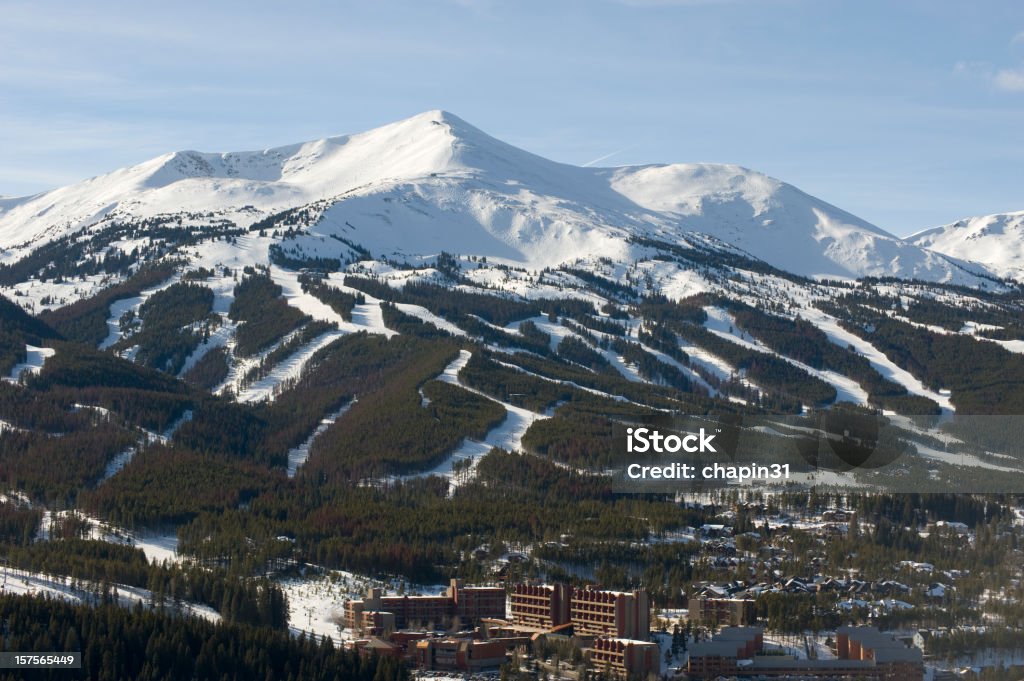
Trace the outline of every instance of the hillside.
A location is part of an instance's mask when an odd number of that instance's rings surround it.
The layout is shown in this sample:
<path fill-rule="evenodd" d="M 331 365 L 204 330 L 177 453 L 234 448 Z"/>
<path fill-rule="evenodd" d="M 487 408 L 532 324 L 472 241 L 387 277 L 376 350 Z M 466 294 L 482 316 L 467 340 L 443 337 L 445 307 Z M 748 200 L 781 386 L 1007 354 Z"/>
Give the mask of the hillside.
<path fill-rule="evenodd" d="M 957 258 L 965 259 L 980 263 L 1000 276 L 1020 280 L 1024 274 L 1024 211 L 967 218 L 950 224 L 922 231 L 907 239 L 916 245 Z"/>

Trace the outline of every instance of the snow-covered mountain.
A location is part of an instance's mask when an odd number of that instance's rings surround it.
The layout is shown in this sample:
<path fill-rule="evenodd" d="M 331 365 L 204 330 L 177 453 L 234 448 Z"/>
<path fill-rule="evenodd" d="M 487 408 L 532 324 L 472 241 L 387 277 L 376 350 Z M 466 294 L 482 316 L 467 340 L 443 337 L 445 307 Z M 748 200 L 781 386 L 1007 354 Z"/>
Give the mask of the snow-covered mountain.
<path fill-rule="evenodd" d="M 486 438 L 458 450 L 476 459 L 493 446 L 519 450 L 532 423 L 554 416 L 471 384 L 463 374 L 480 376 L 480 361 L 502 386 L 506 369 L 554 385 L 647 410 L 706 409 L 692 399 L 790 412 L 846 401 L 894 413 L 945 414 L 1016 408 L 991 378 L 1009 366 L 1024 377 L 1022 309 L 987 267 L 903 240 L 774 178 L 734 165 L 686 164 L 586 169 L 550 161 L 498 141 L 449 113 L 433 111 L 367 132 L 263 151 L 220 154 L 177 152 L 41 195 L 0 201 L 0 300 L 38 315 L 65 338 L 183 379 L 198 388 L 246 403 L 277 400 L 320 364 L 325 352 L 352 336 L 456 338 L 465 349 L 436 375 L 500 405 L 510 417 Z M 0 378 L 15 382 L 46 368 L 45 343 L 27 335 Z M 340 402 L 315 417 L 331 422 L 343 417 Z M 983 380 L 965 386 L 959 376 L 966 366 Z M 880 281 L 824 281 L 868 276 L 891 277 Z M 309 445 L 295 449 L 295 462 L 310 454 Z"/>
<path fill-rule="evenodd" d="M 708 164 L 677 164 L 665 166 L 628 167 L 606 171 L 614 188 L 643 206 L 672 218 L 672 224 L 682 230 L 707 233 L 783 270 L 811 277 L 840 277 L 889 276 L 949 282 L 975 282 L 974 273 L 984 274 L 984 268 L 937 254 L 908 243 L 863 220 L 774 178 L 734 165 Z"/>
<path fill-rule="evenodd" d="M 609 168 L 585 168 L 557 163 L 505 144 L 447 112 L 431 111 L 371 131 L 256 152 L 215 154 L 190 151 L 167 154 L 143 163 L 35 196 L 0 200 L 0 262 L 12 263 L 42 244 L 81 229 L 93 231 L 111 222 L 174 215 L 221 219 L 243 227 L 282 211 L 310 206 L 318 218 L 310 233 L 320 237 L 342 237 L 378 255 L 407 257 L 447 251 L 492 258 L 534 268 L 553 266 L 585 256 L 625 263 L 638 259 L 637 238 L 680 244 L 709 241 L 695 233 L 703 233 L 781 269 L 809 277 L 889 276 L 974 285 L 990 274 L 985 268 L 907 242 L 778 180 L 738 166 L 703 164 Z M 296 246 L 315 249 L 322 240 Z"/>
<path fill-rule="evenodd" d="M 1024 211 L 964 218 L 953 223 L 926 230 L 911 236 L 907 239 L 918 246 L 959 258 L 981 263 L 1002 276 L 1019 280 L 1024 279 Z"/>

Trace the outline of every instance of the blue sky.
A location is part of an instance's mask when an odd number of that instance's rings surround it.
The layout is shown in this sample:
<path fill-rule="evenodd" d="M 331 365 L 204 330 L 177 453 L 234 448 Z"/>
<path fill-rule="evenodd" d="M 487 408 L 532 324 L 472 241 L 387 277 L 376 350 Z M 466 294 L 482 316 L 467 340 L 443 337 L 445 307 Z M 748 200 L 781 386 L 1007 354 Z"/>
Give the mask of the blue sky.
<path fill-rule="evenodd" d="M 580 165 L 607 156 L 602 165 L 703 161 L 736 163 L 771 174 L 900 235 L 965 216 L 1024 209 L 1024 2 L 928 0 L 549 0 L 545 2 L 481 0 L 385 1 L 345 2 L 153 3 L 0 3 L 0 195 L 30 194 L 183 148 L 216 151 L 255 149 L 366 129 L 429 109 L 446 108 L 496 137 L 556 160 Z"/>

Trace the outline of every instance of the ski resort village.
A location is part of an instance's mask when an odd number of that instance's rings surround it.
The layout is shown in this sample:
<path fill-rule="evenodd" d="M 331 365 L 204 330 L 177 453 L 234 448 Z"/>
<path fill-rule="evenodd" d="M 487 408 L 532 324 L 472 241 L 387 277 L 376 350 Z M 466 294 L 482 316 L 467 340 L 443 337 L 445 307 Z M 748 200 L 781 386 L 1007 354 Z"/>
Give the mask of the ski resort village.
<path fill-rule="evenodd" d="M 422 670 L 476 674 L 498 671 L 504 676 L 546 674 L 551 678 L 640 678 L 680 676 L 702 680 L 723 677 L 915 679 L 962 676 L 971 667 L 1017 664 L 1022 652 L 1014 650 L 998 654 L 991 627 L 939 624 L 970 574 L 962 570 L 937 570 L 933 564 L 905 561 L 889 566 L 891 578 L 863 579 L 853 570 L 841 570 L 838 577 L 819 572 L 809 577 L 789 576 L 780 568 L 791 563 L 792 527 L 801 526 L 820 541 L 860 526 L 855 513 L 836 510 L 801 517 L 762 516 L 764 543 L 761 532 L 734 533 L 734 526 L 710 525 L 687 530 L 691 543 L 704 548 L 723 579 L 693 581 L 682 590 L 681 607 L 659 608 L 644 589 L 613 591 L 589 583 L 582 586 L 535 580 L 508 584 L 504 579 L 511 555 L 495 563 L 501 573 L 490 586 L 468 586 L 456 578 L 436 595 L 386 594 L 381 587 L 369 587 L 366 596 L 347 599 L 336 623 L 346 645 L 363 654 L 393 655 Z M 947 540 L 974 541 L 965 525 L 940 523 L 928 531 L 947 534 Z M 1006 592 L 985 593 L 982 600 L 1009 602 L 1013 597 Z M 810 564 L 820 568 L 827 563 L 824 556 L 811 556 Z M 1023 575 L 1018 568 L 1011 581 L 1018 585 Z"/>
<path fill-rule="evenodd" d="M 835 679 L 883 681 L 1020 681 L 1024 674 L 1024 248 L 1022 212 L 963 218 L 903 239 L 780 180 L 742 166 L 695 163 L 598 168 L 556 163 L 499 141 L 451 113 L 433 110 L 370 131 L 251 152 L 179 151 L 35 196 L 0 199 L 0 607 L 5 650 L 80 651 L 88 678 L 149 678 L 154 664 L 180 678 L 396 681 L 485 677 L 506 681 L 643 679 Z M 629 465 L 678 467 L 683 455 L 628 452 L 622 433 L 665 428 L 680 442 L 697 442 L 706 465 L 786 469 L 783 478 L 622 486 Z"/>

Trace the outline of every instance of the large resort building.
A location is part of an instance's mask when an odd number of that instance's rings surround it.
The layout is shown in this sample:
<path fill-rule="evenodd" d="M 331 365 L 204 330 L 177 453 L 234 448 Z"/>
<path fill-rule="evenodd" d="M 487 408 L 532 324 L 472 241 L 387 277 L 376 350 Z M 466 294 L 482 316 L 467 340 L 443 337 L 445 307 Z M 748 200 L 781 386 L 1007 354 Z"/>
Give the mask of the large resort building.
<path fill-rule="evenodd" d="M 645 640 L 649 637 L 649 607 L 647 591 L 620 592 L 586 588 L 572 590 L 570 612 L 570 622 L 574 625 L 577 635 L 598 636 L 609 636 L 626 639 Z"/>
<path fill-rule="evenodd" d="M 598 637 L 605 636 L 625 639 L 646 640 L 649 636 L 649 603 L 646 591 L 621 592 L 589 588 L 573 588 L 563 584 L 551 585 L 518 584 L 514 586 L 510 598 L 510 616 L 514 625 L 538 631 L 546 631 L 570 624 L 577 635 Z"/>
<path fill-rule="evenodd" d="M 753 624 L 755 620 L 755 603 L 753 599 L 745 598 L 722 598 L 702 596 L 689 598 L 688 604 L 689 619 L 695 624 L 706 626 L 716 629 L 721 626 L 745 626 Z"/>
<path fill-rule="evenodd" d="M 836 659 L 806 660 L 787 655 L 763 655 L 763 631 L 757 627 L 725 627 L 710 641 L 698 643 L 691 646 L 687 671 L 690 678 L 703 680 L 730 677 L 785 678 L 793 677 L 856 678 L 878 681 L 922 681 L 924 673 L 922 652 L 918 649 L 906 646 L 891 636 L 873 627 L 841 627 L 837 632 Z"/>
<path fill-rule="evenodd" d="M 661 661 L 660 649 L 657 643 L 645 641 L 603 637 L 595 639 L 589 650 L 589 658 L 593 671 L 597 673 L 608 672 L 616 678 L 634 677 L 645 678 L 651 673 L 659 673 Z"/>
<path fill-rule="evenodd" d="M 510 595 L 510 626 L 512 630 L 540 633 L 570 634 L 590 642 L 585 650 L 593 669 L 610 673 L 617 678 L 641 677 L 660 671 L 660 651 L 657 644 L 649 641 L 650 631 L 649 624 L 650 608 L 646 591 L 621 592 L 591 588 L 574 588 L 564 584 L 545 585 L 519 584 L 514 586 Z"/>
<path fill-rule="evenodd" d="M 572 588 L 564 584 L 545 585 L 525 584 L 515 584 L 510 595 L 510 615 L 513 622 L 517 626 L 538 631 L 550 630 L 569 623 L 570 593 Z"/>
<path fill-rule="evenodd" d="M 508 595 L 502 587 L 467 587 L 459 580 L 453 580 L 444 594 L 437 596 L 385 596 L 379 588 L 371 589 L 365 599 L 348 601 L 345 605 L 345 626 L 357 634 L 370 637 L 385 636 L 411 627 L 431 629 L 439 627 L 450 630 L 466 627 L 476 630 L 440 639 L 424 633 L 394 649 L 403 648 L 407 657 L 419 666 L 430 669 L 472 671 L 495 668 L 505 660 L 503 646 L 515 646 L 544 635 L 574 636 L 585 641 L 585 652 L 595 669 L 606 670 L 620 678 L 631 676 L 645 677 L 660 670 L 661 657 L 658 645 L 649 641 L 649 601 L 645 591 L 620 592 L 591 588 L 574 588 L 564 584 L 545 585 L 516 584 Z M 391 644 L 370 638 L 362 643 L 362 648 L 378 650 Z M 509 605 L 506 620 L 506 601 Z"/>
<path fill-rule="evenodd" d="M 509 597 L 512 626 L 533 632 L 546 632 L 571 623 L 576 634 L 591 637 L 606 636 L 625 639 L 646 640 L 649 636 L 649 606 L 646 591 L 621 592 L 589 588 L 572 588 L 565 584 L 547 585 L 517 584 Z M 413 626 L 449 626 L 456 623 L 466 626 L 475 626 L 485 621 L 506 620 L 506 591 L 500 587 L 465 587 L 460 580 L 453 580 L 445 593 L 438 596 L 384 596 L 379 588 L 371 589 L 365 599 L 348 601 L 345 605 L 345 624 L 352 631 L 373 634 L 403 629 Z"/>
<path fill-rule="evenodd" d="M 365 599 L 348 601 L 345 605 L 345 624 L 351 631 L 373 635 L 414 627 L 449 627 L 455 624 L 474 626 L 482 620 L 491 618 L 504 619 L 506 612 L 506 594 L 503 587 L 472 587 L 463 585 L 461 580 L 453 579 L 445 593 L 439 596 L 384 596 L 380 588 L 372 588 Z"/>
<path fill-rule="evenodd" d="M 606 673 L 616 678 L 644 678 L 660 672 L 662 655 L 657 643 L 650 641 L 649 602 L 645 590 L 626 592 L 561 585 L 516 584 L 507 595 L 503 587 L 469 587 L 454 579 L 447 590 L 440 596 L 383 596 L 380 589 L 371 589 L 366 598 L 345 603 L 345 620 L 349 630 L 369 638 L 355 642 L 362 652 L 401 655 L 422 668 L 471 672 L 494 669 L 504 663 L 510 651 L 527 649 L 539 637 L 572 638 L 578 641 L 593 673 Z M 763 629 L 753 626 L 724 626 L 711 640 L 691 644 L 687 666 L 687 676 L 695 681 L 709 681 L 722 677 L 769 679 L 803 678 L 860 679 L 867 681 L 923 681 L 922 653 L 873 627 L 841 627 L 836 634 L 836 659 L 807 660 L 765 649 Z M 701 599 L 691 603 L 691 615 L 708 624 L 752 620 L 752 601 L 727 599 Z M 449 632 L 441 637 L 436 631 L 440 628 Z M 403 631 L 413 627 L 422 631 Z"/>

